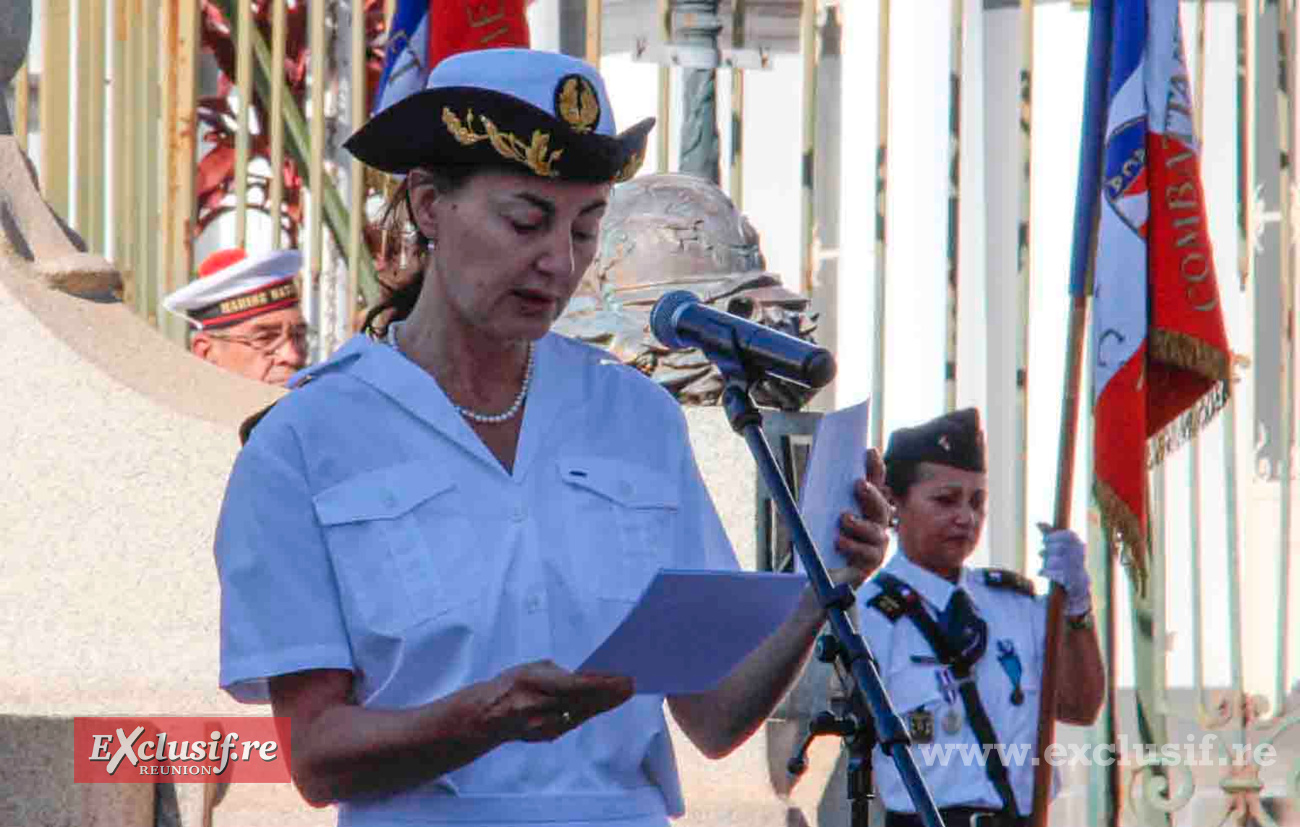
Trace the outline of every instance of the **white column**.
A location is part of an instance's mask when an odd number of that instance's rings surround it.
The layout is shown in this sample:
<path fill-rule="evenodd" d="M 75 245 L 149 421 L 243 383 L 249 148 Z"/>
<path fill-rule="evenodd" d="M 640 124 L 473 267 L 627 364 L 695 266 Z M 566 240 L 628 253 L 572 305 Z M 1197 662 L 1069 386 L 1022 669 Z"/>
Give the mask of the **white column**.
<path fill-rule="evenodd" d="M 527 14 L 530 30 L 531 46 L 536 49 L 550 51 L 558 51 L 560 46 L 560 23 L 559 0 L 534 0 L 528 5 Z"/>
<path fill-rule="evenodd" d="M 989 501 L 994 505 L 989 511 L 986 539 L 991 565 L 1015 567 L 1016 536 L 1013 465 L 1016 389 L 1014 371 L 1016 359 L 1016 328 L 1019 323 L 1016 311 L 1016 226 L 1018 187 L 1018 133 L 1017 129 L 1019 49 L 1012 47 L 1019 39 L 1019 10 L 1014 7 L 987 11 L 982 14 L 983 80 L 980 90 L 983 101 L 985 239 L 987 392 L 984 420 L 989 458 Z"/>

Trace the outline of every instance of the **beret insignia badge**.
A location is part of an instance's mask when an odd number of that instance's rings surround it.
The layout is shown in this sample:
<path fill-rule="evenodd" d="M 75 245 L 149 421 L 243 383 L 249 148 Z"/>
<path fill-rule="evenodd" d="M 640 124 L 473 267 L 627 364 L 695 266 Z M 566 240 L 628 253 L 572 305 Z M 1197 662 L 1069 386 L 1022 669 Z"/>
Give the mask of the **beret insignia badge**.
<path fill-rule="evenodd" d="M 593 85 L 587 78 L 577 74 L 563 76 L 557 84 L 554 95 L 554 102 L 556 114 L 577 132 L 584 133 L 590 132 L 599 121 L 601 113 L 599 98 Z"/>

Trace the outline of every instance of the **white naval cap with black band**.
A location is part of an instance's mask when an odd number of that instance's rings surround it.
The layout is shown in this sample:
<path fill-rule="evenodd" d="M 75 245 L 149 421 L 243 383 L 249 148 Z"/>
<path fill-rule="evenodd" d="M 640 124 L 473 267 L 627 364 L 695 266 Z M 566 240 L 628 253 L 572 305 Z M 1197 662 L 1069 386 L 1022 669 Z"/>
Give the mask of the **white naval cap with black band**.
<path fill-rule="evenodd" d="M 248 256 L 242 249 L 234 248 L 219 251 L 208 256 L 198 268 L 198 278 L 166 297 L 162 303 L 166 310 L 185 319 L 196 329 L 210 329 L 228 326 L 262 314 L 298 305 L 299 291 L 296 279 L 302 268 L 303 258 L 297 250 L 282 250 L 259 256 Z"/>

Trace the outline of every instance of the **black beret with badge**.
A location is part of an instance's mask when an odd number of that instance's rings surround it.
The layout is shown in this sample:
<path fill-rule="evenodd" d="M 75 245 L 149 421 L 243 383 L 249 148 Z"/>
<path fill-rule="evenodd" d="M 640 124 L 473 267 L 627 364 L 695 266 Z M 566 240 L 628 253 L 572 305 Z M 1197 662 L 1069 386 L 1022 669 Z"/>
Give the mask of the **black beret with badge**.
<path fill-rule="evenodd" d="M 968 471 L 987 472 L 985 441 L 978 410 L 974 408 L 966 408 L 945 414 L 918 426 L 899 428 L 892 433 L 883 459 L 887 475 L 886 484 L 892 486 L 889 479 L 903 467 L 925 462 L 945 465 Z"/>
<path fill-rule="evenodd" d="M 345 147 L 357 158 L 371 167 L 393 174 L 404 174 L 420 166 L 450 165 L 495 166 L 559 180 L 590 182 L 618 182 L 632 178 L 644 160 L 648 134 L 655 123 L 650 117 L 620 133 L 616 132 L 612 108 L 601 76 L 589 63 L 557 53 L 526 49 L 502 48 L 465 52 L 444 59 L 430 72 L 425 88 L 380 111 L 346 141 Z"/>

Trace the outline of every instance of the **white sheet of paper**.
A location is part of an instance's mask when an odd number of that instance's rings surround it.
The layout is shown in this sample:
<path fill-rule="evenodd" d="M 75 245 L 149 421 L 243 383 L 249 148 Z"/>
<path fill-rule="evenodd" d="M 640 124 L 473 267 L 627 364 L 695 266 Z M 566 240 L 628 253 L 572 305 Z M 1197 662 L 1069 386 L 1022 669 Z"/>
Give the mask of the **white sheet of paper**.
<path fill-rule="evenodd" d="M 804 576 L 778 573 L 663 569 L 656 575 L 626 618 L 576 671 L 624 675 L 634 678 L 637 694 L 684 694 L 711 690 L 790 615 L 808 581 Z"/>
<path fill-rule="evenodd" d="M 860 510 L 853 492 L 854 482 L 864 475 L 870 411 L 870 399 L 861 403 L 824 415 L 819 422 L 807 466 L 800 498 L 800 512 L 827 570 L 847 565 L 844 557 L 835 550 L 839 516 L 846 510 L 856 514 Z M 803 571 L 802 563 L 798 561 L 795 569 Z"/>

